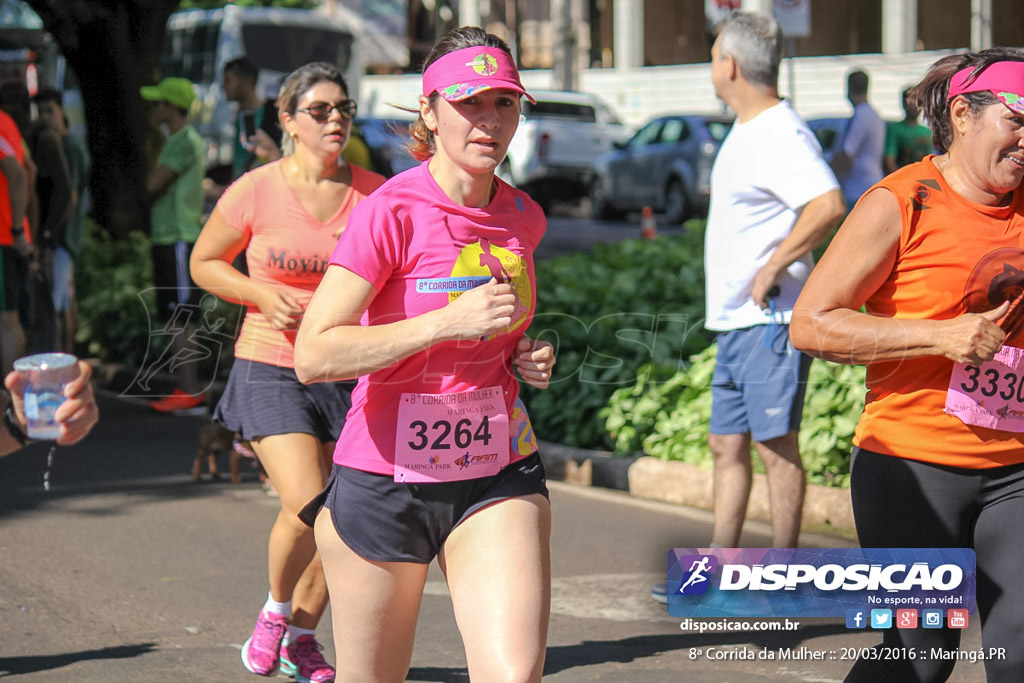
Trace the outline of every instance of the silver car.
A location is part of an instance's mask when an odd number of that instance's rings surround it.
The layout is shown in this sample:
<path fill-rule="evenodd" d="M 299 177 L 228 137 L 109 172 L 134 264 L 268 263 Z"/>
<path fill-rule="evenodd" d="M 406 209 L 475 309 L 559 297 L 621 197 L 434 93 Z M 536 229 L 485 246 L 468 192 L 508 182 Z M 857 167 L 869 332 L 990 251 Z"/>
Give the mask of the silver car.
<path fill-rule="evenodd" d="M 677 114 L 661 116 L 649 121 L 628 141 L 616 145 L 616 149 L 597 158 L 591 166 L 588 185 L 592 217 L 603 219 L 614 218 L 650 205 L 653 210 L 665 213 L 669 224 L 680 223 L 688 217 L 706 215 L 710 188 L 710 175 L 712 164 L 720 146 L 732 125 L 731 117 Z"/>

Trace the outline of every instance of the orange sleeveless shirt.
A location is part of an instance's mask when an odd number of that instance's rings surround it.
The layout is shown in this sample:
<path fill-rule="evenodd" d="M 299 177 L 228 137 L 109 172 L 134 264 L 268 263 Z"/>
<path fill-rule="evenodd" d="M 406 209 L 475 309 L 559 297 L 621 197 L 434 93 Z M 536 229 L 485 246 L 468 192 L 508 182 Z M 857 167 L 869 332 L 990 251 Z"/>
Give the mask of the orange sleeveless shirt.
<path fill-rule="evenodd" d="M 950 319 L 969 312 L 978 313 L 993 309 L 1024 290 L 1024 190 L 1017 188 L 1008 207 L 992 207 L 970 202 L 951 190 L 930 157 L 891 174 L 873 187 L 891 190 L 900 205 L 902 226 L 895 266 L 885 283 L 864 303 L 868 313 L 879 316 L 910 319 Z M 981 469 L 1024 462 L 1024 434 L 973 427 L 943 412 L 954 362 L 938 355 L 868 364 L 866 406 L 857 427 L 854 443 L 867 450 L 929 463 L 972 469 Z M 1024 346 L 1024 335 L 1018 334 L 1004 342 L 1011 346 Z"/>

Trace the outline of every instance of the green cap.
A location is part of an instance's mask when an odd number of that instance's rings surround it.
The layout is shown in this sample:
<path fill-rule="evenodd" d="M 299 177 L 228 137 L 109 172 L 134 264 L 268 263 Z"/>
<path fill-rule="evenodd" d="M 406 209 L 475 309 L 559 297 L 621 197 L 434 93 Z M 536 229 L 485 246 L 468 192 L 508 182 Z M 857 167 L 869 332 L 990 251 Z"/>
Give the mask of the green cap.
<path fill-rule="evenodd" d="M 145 86 L 139 89 L 143 99 L 155 102 L 167 102 L 178 108 L 187 110 L 195 99 L 195 92 L 192 84 L 188 79 L 173 77 L 162 79 L 156 86 Z"/>

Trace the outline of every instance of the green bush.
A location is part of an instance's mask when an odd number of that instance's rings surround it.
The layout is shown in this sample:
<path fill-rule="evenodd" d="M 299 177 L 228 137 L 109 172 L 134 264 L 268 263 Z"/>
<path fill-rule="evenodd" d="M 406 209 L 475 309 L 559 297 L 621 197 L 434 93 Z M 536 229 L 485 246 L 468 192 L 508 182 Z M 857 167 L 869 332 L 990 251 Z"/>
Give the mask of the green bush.
<path fill-rule="evenodd" d="M 83 251 L 75 272 L 79 320 L 76 342 L 79 354 L 97 358 L 105 362 L 114 362 L 135 366 L 145 357 L 150 327 L 148 312 L 155 308 L 149 238 L 144 233 L 133 231 L 124 239 L 114 239 L 109 232 L 92 220 L 87 220 Z"/>
<path fill-rule="evenodd" d="M 601 413 L 617 454 L 632 455 L 638 452 L 665 460 L 676 460 L 708 467 L 713 463 L 707 444 L 708 428 L 711 412 L 710 383 L 715 361 L 717 346 L 713 345 L 692 357 L 690 366 L 670 376 L 652 366 L 645 367 L 634 385 L 617 390 Z M 809 482 L 842 487 L 848 485 L 853 432 L 864 404 L 864 367 L 848 366 L 816 360 L 811 364 L 799 438 L 801 453 Z"/>
<path fill-rule="evenodd" d="M 76 288 L 78 300 L 79 324 L 76 336 L 77 352 L 82 355 L 137 369 L 159 357 L 170 339 L 158 329 L 164 324 L 152 316 L 156 306 L 150 240 L 143 232 L 132 232 L 124 239 L 114 239 L 109 232 L 92 220 L 87 220 L 82 258 L 76 266 Z M 236 335 L 244 309 L 240 306 L 222 301 L 211 296 L 201 302 L 204 320 L 194 322 L 201 328 L 209 322 L 217 325 L 213 341 L 220 343 L 220 353 L 201 362 L 199 372 L 201 378 L 226 378 L 233 360 L 233 340 Z"/>
<path fill-rule="evenodd" d="M 524 397 L 538 434 L 544 439 L 580 447 L 610 447 L 610 440 L 598 414 L 616 389 L 635 385 L 641 368 L 651 365 L 676 371 L 686 366 L 686 358 L 708 346 L 710 338 L 703 328 L 704 304 L 703 221 L 691 221 L 684 234 L 598 245 L 589 253 L 580 253 L 537 263 L 538 298 L 537 313 L 529 334 L 555 343 L 558 362 L 550 389 L 539 391 L 524 386 Z"/>

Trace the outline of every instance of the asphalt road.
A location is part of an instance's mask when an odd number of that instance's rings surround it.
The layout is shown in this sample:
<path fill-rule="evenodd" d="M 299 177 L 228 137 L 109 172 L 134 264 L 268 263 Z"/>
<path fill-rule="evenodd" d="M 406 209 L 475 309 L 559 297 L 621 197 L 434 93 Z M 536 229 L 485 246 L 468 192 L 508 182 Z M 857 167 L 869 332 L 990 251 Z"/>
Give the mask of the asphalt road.
<path fill-rule="evenodd" d="M 535 254 L 537 259 L 543 259 L 589 249 L 593 244 L 601 242 L 615 242 L 625 239 L 642 237 L 639 214 L 631 214 L 624 220 L 606 221 L 589 218 L 587 201 L 583 201 L 577 204 L 567 203 L 556 203 L 548 217 L 547 231 Z M 665 225 L 663 216 L 657 216 L 659 234 L 680 233 L 683 227 Z"/>
<path fill-rule="evenodd" d="M 267 534 L 278 509 L 256 481 L 255 471 L 243 467 L 244 483 L 193 483 L 189 473 L 201 419 L 153 415 L 140 403 L 103 397 L 101 423 L 86 442 L 55 453 L 49 493 L 42 489 L 48 449 L 40 445 L 0 460 L 0 678 L 29 683 L 255 681 L 241 666 L 238 651 L 266 594 L 265 553 Z M 841 681 L 849 663 L 841 660 L 787 661 L 691 659 L 691 648 L 748 654 L 805 647 L 818 651 L 867 646 L 876 640 L 871 633 L 852 633 L 836 620 L 801 619 L 799 630 L 760 637 L 749 632 L 704 634 L 681 633 L 680 622 L 647 597 L 650 584 L 664 580 L 668 548 L 705 545 L 710 534 L 709 513 L 632 499 L 626 494 L 553 483 L 553 606 L 545 680 L 553 683 L 612 682 L 630 683 L 788 681 Z M 434 565 L 425 594 L 409 682 L 458 683 L 469 679 L 444 580 Z M 961 662 L 953 681 L 983 681 L 982 665 Z M 764 525 L 750 524 L 743 543 L 753 548 L 769 543 Z M 803 545 L 848 545 L 838 538 L 804 536 Z M 321 632 L 329 661 L 334 657 L 329 624 Z M 978 628 L 969 629 L 965 645 L 978 646 Z"/>

